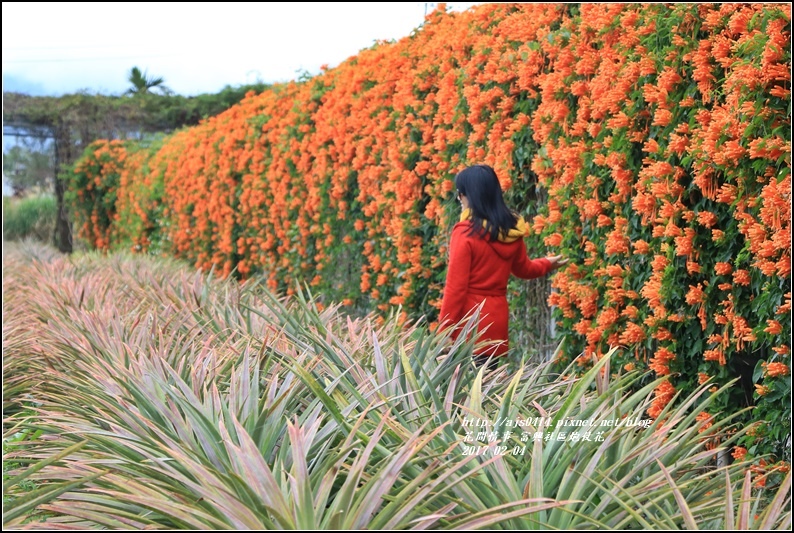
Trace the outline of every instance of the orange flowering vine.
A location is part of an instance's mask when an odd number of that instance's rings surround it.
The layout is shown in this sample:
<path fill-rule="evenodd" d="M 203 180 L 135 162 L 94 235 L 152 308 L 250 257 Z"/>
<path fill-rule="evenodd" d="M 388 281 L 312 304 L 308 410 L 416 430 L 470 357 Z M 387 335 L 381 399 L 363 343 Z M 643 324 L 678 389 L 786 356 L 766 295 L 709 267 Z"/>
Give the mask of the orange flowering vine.
<path fill-rule="evenodd" d="M 789 372 L 790 319 L 791 233 L 790 5 L 781 4 L 481 4 L 460 14 L 436 10 L 415 33 L 394 43 L 380 43 L 307 80 L 277 85 L 192 128 L 177 132 L 150 147 L 110 140 L 94 144 L 72 170 L 69 187 L 78 230 L 97 249 L 121 247 L 173 255 L 224 275 L 263 276 L 269 288 L 289 293 L 298 281 L 310 283 L 325 302 L 342 301 L 359 311 L 399 306 L 412 317 L 434 319 L 443 287 L 449 231 L 457 212 L 452 193 L 454 174 L 471 163 L 494 165 L 508 199 L 534 227 L 527 246 L 534 256 L 560 253 L 571 259 L 570 266 L 555 273 L 548 302 L 555 307 L 556 331 L 568 339 L 559 360 L 563 366 L 582 354 L 605 353 L 611 344 L 624 345 L 615 362 L 668 377 L 657 389 L 649 414 L 656 417 L 679 389 L 685 394 L 697 386 L 689 376 L 711 375 L 717 387 L 729 382 L 737 353 L 758 354 L 766 365 L 755 383 L 769 389 L 743 421 L 769 420 L 767 438 L 754 446 L 757 453 L 789 454 L 780 435 L 790 421 L 790 393 L 779 378 Z M 710 412 L 724 413 L 741 408 L 749 395 L 736 386 L 715 400 Z"/>

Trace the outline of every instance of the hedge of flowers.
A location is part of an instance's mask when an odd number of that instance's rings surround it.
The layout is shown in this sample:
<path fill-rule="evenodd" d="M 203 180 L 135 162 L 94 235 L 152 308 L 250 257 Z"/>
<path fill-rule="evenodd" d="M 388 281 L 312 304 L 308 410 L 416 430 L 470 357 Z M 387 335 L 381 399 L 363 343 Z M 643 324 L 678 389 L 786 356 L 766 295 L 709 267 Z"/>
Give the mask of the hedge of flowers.
<path fill-rule="evenodd" d="M 541 149 L 532 166 L 549 192 L 548 212 L 535 219 L 547 243 L 576 260 L 552 282 L 558 290 L 549 300 L 559 308 L 563 327 L 572 342 L 565 355 L 586 365 L 614 345 L 625 346 L 623 365 L 647 367 L 671 378 L 660 386 L 650 416 L 656 416 L 674 394 L 711 380 L 717 385 L 739 377 L 736 388 L 711 412 L 700 413 L 704 420 L 740 406 L 757 405 L 750 418 L 755 425 L 735 455 L 775 450 L 790 461 L 790 427 L 791 185 L 790 14 L 787 10 L 760 5 L 684 5 L 635 10 L 615 5 L 587 6 L 580 20 L 567 20 L 555 34 L 547 58 L 552 67 L 539 83 L 545 94 L 531 123 Z"/>
<path fill-rule="evenodd" d="M 107 141 L 93 145 L 76 167 L 74 184 L 85 235 L 99 248 L 126 246 L 178 255 L 204 268 L 244 277 L 263 272 L 272 289 L 290 292 L 301 279 L 325 297 L 358 308 L 402 306 L 404 316 L 435 318 L 443 286 L 449 228 L 457 216 L 452 192 L 455 172 L 480 161 L 495 166 L 510 201 L 523 215 L 533 217 L 536 234 L 529 244 L 535 255 L 560 252 L 574 260 L 555 276 L 549 303 L 556 307 L 558 332 L 567 339 L 562 359 L 588 365 L 615 344 L 624 346 L 621 366 L 647 368 L 670 378 L 657 390 L 652 416 L 676 395 L 710 379 L 717 386 L 740 376 L 735 395 L 701 417 L 718 419 L 720 412 L 755 404 L 746 420 L 755 426 L 735 455 L 776 452 L 766 468 L 786 469 L 790 415 L 790 168 L 790 4 L 488 4 L 460 13 L 433 12 L 418 31 L 395 43 L 379 43 L 320 75 L 277 87 L 146 149 Z"/>
<path fill-rule="evenodd" d="M 66 200 L 72 207 L 74 222 L 79 235 L 89 242 L 91 246 L 100 249 L 107 249 L 112 243 L 111 234 L 116 220 L 117 200 L 119 192 L 119 177 L 126 164 L 127 150 L 122 141 L 114 140 L 112 141 L 98 141 L 89 146 L 81 158 L 75 164 L 68 176 L 68 187 L 66 193 Z"/>

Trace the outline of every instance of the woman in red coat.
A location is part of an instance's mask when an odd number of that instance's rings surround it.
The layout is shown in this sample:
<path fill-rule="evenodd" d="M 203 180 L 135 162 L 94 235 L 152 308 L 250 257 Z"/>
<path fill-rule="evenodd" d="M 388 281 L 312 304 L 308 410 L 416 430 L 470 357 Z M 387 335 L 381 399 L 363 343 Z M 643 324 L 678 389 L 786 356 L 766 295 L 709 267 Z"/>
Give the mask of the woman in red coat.
<path fill-rule="evenodd" d="M 451 238 L 448 270 L 439 319 L 441 329 L 457 325 L 464 318 L 481 305 L 478 324 L 479 340 L 489 342 L 475 352 L 475 364 L 482 364 L 491 357 L 503 357 L 508 352 L 508 306 L 506 294 L 508 280 L 511 274 L 524 279 L 541 277 L 567 263 L 559 255 L 532 260 L 528 258 L 524 237 L 529 235 L 529 224 L 509 210 L 504 201 L 500 184 L 494 170 L 486 165 L 476 165 L 460 172 L 455 178 L 455 185 L 463 210 L 459 223 L 454 226 Z"/>

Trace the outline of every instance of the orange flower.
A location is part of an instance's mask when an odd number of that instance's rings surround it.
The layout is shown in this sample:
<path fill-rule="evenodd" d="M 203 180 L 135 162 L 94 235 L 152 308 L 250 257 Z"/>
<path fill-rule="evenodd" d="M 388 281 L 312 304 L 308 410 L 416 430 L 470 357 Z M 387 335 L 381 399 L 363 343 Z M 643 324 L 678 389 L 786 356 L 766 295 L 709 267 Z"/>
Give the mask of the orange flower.
<path fill-rule="evenodd" d="M 630 242 L 628 237 L 625 234 L 625 229 L 622 225 L 618 224 L 619 219 L 616 219 L 616 226 L 614 230 L 608 234 L 605 246 L 605 252 L 607 255 L 620 254 L 629 254 L 629 246 Z"/>
<path fill-rule="evenodd" d="M 684 235 L 679 236 L 674 239 L 676 248 L 676 255 L 681 256 L 690 256 L 693 252 L 693 242 L 695 235 L 694 229 L 690 228 L 685 228 Z"/>
<path fill-rule="evenodd" d="M 649 362 L 649 366 L 656 374 L 661 376 L 670 374 L 669 362 L 675 359 L 675 354 L 669 349 L 663 347 L 658 349 L 654 354 L 654 356 Z"/>
<path fill-rule="evenodd" d="M 558 247 L 562 244 L 563 236 L 559 233 L 555 233 L 550 235 L 544 239 L 544 243 L 548 246 L 553 247 Z"/>
<path fill-rule="evenodd" d="M 723 184 L 717 196 L 717 201 L 721 203 L 732 204 L 737 198 L 738 192 L 736 186 L 727 183 Z"/>
<path fill-rule="evenodd" d="M 702 288 L 702 284 L 699 283 L 697 286 L 689 285 L 690 288 L 685 298 L 686 302 L 691 305 L 695 305 L 701 303 L 705 300 L 705 294 Z"/>
<path fill-rule="evenodd" d="M 782 331 L 782 325 L 776 320 L 767 320 L 768 326 L 763 330 L 767 333 L 774 335 L 779 335 Z"/>
<path fill-rule="evenodd" d="M 602 327 L 600 328 L 606 329 L 613 325 L 617 321 L 619 317 L 618 313 L 615 309 L 610 307 L 603 310 L 598 316 L 596 320 L 597 324 Z"/>
<path fill-rule="evenodd" d="M 693 274 L 700 273 L 701 269 L 699 263 L 698 263 L 694 261 L 687 261 L 686 264 L 687 271 L 689 274 Z"/>
<path fill-rule="evenodd" d="M 717 222 L 717 216 L 713 213 L 706 211 L 700 211 L 697 215 L 698 222 L 702 225 L 707 228 L 712 228 Z"/>
<path fill-rule="evenodd" d="M 715 265 L 715 270 L 716 274 L 721 275 L 729 275 L 732 271 L 732 267 L 729 263 L 721 262 L 717 262 Z"/>
<path fill-rule="evenodd" d="M 774 351 L 779 355 L 784 356 L 789 354 L 789 347 L 785 345 L 781 345 L 779 346 L 773 347 L 773 351 Z"/>
<path fill-rule="evenodd" d="M 766 365 L 766 375 L 769 377 L 776 377 L 782 375 L 789 375 L 789 368 L 786 364 L 778 362 L 773 362 Z"/>
<path fill-rule="evenodd" d="M 704 350 L 704 360 L 709 361 L 714 361 L 718 362 L 722 367 L 727 363 L 724 352 L 720 347 L 715 349 Z"/>
<path fill-rule="evenodd" d="M 672 384 L 668 381 L 664 381 L 654 390 L 655 397 L 650 408 L 648 410 L 649 417 L 656 419 L 667 404 L 671 401 L 674 396 L 676 391 Z"/>
<path fill-rule="evenodd" d="M 607 227 L 612 225 L 612 219 L 605 215 L 602 214 L 598 216 L 597 223 L 597 227 Z"/>
<path fill-rule="evenodd" d="M 664 270 L 669 264 L 669 260 L 665 256 L 661 255 L 655 255 L 653 260 L 651 264 L 654 272 L 659 272 Z"/>
<path fill-rule="evenodd" d="M 750 273 L 746 270 L 740 269 L 733 272 L 733 280 L 734 284 L 745 286 L 749 286 L 750 282 Z"/>
<path fill-rule="evenodd" d="M 619 339 L 622 344 L 629 345 L 634 344 L 640 342 L 645 339 L 645 334 L 642 328 L 636 324 L 630 322 L 627 323 L 625 331 L 620 335 Z"/>
<path fill-rule="evenodd" d="M 666 109 L 660 108 L 655 112 L 654 116 L 653 125 L 663 127 L 668 125 L 671 121 L 673 116 L 672 112 Z"/>
<path fill-rule="evenodd" d="M 739 446 L 735 446 L 733 451 L 732 456 L 736 461 L 740 461 L 744 460 L 745 456 L 747 455 L 748 451 L 746 448 Z"/>
<path fill-rule="evenodd" d="M 644 255 L 648 254 L 650 250 L 650 246 L 646 241 L 642 240 L 638 240 L 632 243 L 634 250 L 634 255 Z"/>
<path fill-rule="evenodd" d="M 590 328 L 592 321 L 587 319 L 581 319 L 573 328 L 574 331 L 581 335 L 586 335 Z"/>
<path fill-rule="evenodd" d="M 657 153 L 659 150 L 659 146 L 655 139 L 648 139 L 644 145 L 643 147 L 643 151 L 650 153 Z"/>
<path fill-rule="evenodd" d="M 704 431 L 712 426 L 713 417 L 708 412 L 702 411 L 696 416 L 696 420 L 703 425 L 697 430 L 700 432 Z"/>

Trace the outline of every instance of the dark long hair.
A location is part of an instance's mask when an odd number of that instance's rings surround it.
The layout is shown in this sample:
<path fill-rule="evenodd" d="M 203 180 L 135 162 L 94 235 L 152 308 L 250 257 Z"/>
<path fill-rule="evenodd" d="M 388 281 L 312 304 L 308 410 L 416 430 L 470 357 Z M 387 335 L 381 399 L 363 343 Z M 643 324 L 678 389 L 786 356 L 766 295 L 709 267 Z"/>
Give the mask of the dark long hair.
<path fill-rule="evenodd" d="M 502 190 L 494 169 L 487 165 L 477 165 L 466 168 L 455 176 L 455 184 L 457 191 L 467 197 L 471 213 L 472 230 L 470 234 L 484 237 L 487 233 L 493 241 L 497 240 L 500 233 L 506 234 L 509 230 L 515 227 L 518 221 L 516 215 L 510 211 L 504 201 Z M 488 221 L 488 229 L 484 228 L 483 223 L 484 219 Z"/>

